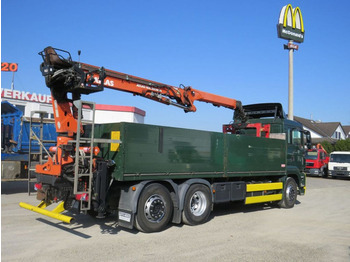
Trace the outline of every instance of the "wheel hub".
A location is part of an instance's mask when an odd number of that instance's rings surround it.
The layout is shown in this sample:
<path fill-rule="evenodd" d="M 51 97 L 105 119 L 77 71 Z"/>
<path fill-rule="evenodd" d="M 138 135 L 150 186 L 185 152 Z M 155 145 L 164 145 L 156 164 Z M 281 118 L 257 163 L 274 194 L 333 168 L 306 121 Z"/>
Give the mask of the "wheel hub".
<path fill-rule="evenodd" d="M 288 201 L 293 202 L 295 198 L 295 191 L 293 187 L 292 186 L 288 186 L 287 191 L 286 189 L 286 194 Z"/>
<path fill-rule="evenodd" d="M 190 205 L 191 213 L 196 216 L 200 216 L 201 215 L 205 212 L 207 205 L 207 201 L 205 196 L 203 192 L 197 191 L 192 196 L 190 201 Z"/>
<path fill-rule="evenodd" d="M 160 222 L 163 218 L 165 215 L 165 207 L 164 200 L 161 196 L 157 195 L 151 195 L 147 200 L 145 204 L 144 210 L 145 216 L 146 217 L 148 221 L 155 223 Z"/>

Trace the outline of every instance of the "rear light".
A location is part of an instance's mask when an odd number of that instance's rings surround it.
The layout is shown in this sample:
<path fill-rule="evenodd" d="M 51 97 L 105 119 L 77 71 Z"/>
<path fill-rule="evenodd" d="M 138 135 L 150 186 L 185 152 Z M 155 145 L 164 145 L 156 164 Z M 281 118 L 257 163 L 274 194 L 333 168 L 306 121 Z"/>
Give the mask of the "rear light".
<path fill-rule="evenodd" d="M 84 194 L 78 194 L 75 196 L 76 200 L 83 201 L 88 201 L 89 197 L 90 196 L 86 193 L 82 193 Z"/>
<path fill-rule="evenodd" d="M 37 190 L 35 191 L 40 190 L 42 189 L 42 184 L 40 183 L 35 183 L 34 186 L 34 190 Z"/>

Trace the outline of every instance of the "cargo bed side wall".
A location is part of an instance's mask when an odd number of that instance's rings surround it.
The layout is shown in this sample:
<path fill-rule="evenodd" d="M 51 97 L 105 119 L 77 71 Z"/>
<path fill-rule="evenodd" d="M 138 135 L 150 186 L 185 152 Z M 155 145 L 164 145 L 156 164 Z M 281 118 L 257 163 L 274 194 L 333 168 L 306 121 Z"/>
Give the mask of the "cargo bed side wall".
<path fill-rule="evenodd" d="M 104 159 L 113 159 L 117 165 L 112 176 L 118 181 L 129 180 L 158 179 L 186 179 L 195 177 L 208 178 L 236 176 L 285 175 L 285 141 L 281 140 L 242 136 L 194 130 L 138 124 L 122 123 L 120 124 L 108 124 L 100 125 L 100 131 L 95 133 L 96 137 L 109 138 L 111 131 L 120 131 L 122 143 L 118 152 L 111 152 L 105 144 L 102 149 L 101 154 Z"/>
<path fill-rule="evenodd" d="M 228 175 L 233 174 L 243 174 L 248 172 L 249 175 L 253 175 L 282 174 L 285 172 L 286 160 L 285 140 L 252 137 L 244 136 L 228 135 L 226 144 L 228 148 L 227 160 L 227 171 Z"/>
<path fill-rule="evenodd" d="M 222 172 L 222 136 L 217 135 L 216 133 L 182 129 L 165 127 L 149 126 L 144 125 L 138 127 L 129 125 L 126 130 L 125 151 L 125 173 L 129 174 L 150 173 L 183 173 L 215 171 Z"/>

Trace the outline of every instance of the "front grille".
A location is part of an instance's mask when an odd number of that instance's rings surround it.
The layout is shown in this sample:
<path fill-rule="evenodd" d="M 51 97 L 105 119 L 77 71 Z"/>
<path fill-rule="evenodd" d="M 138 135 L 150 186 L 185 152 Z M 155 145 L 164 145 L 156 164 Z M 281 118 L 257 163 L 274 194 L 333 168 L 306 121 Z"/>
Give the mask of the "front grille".
<path fill-rule="evenodd" d="M 335 166 L 334 169 L 336 171 L 347 171 L 347 167 L 343 167 Z"/>
<path fill-rule="evenodd" d="M 314 166 L 314 163 L 312 163 L 306 162 L 306 166 L 309 167 L 310 167 Z"/>

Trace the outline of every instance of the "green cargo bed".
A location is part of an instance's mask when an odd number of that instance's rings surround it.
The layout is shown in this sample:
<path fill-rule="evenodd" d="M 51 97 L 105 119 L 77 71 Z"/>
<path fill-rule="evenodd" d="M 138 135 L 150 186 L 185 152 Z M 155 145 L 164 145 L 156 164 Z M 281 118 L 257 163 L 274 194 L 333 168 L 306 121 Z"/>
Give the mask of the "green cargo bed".
<path fill-rule="evenodd" d="M 116 123 L 112 124 L 95 125 L 95 138 L 104 138 L 109 139 L 119 137 L 122 142 L 115 152 L 116 145 L 100 144 L 100 156 L 106 159 L 115 160 L 116 166 L 113 175 L 114 179 L 122 181 L 153 179 L 187 179 L 192 177 L 209 178 L 277 175 L 284 175 L 286 168 L 286 144 L 285 140 L 263 138 L 187 129 L 131 123 Z"/>

